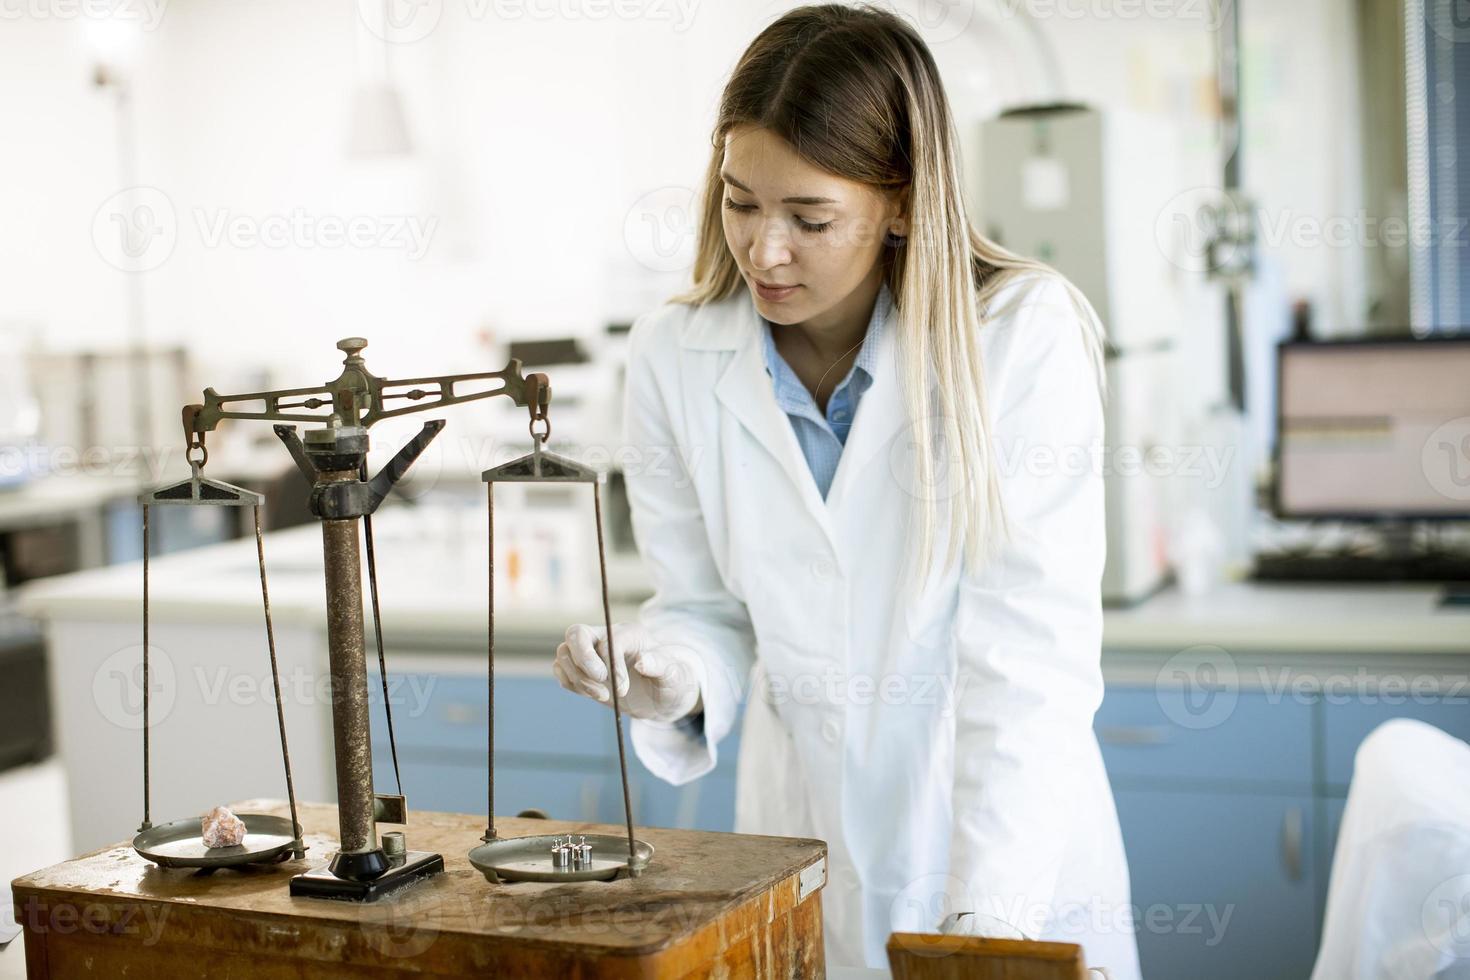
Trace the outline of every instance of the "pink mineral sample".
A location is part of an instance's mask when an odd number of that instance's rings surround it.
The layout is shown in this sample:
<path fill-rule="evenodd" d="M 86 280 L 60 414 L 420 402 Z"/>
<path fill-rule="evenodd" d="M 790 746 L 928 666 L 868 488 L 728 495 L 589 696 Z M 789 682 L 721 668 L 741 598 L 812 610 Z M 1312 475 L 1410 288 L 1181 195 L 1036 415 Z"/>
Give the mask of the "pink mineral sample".
<path fill-rule="evenodd" d="M 215 848 L 239 845 L 245 839 L 246 827 L 242 820 L 224 806 L 217 806 L 202 818 L 202 837 L 206 847 Z"/>

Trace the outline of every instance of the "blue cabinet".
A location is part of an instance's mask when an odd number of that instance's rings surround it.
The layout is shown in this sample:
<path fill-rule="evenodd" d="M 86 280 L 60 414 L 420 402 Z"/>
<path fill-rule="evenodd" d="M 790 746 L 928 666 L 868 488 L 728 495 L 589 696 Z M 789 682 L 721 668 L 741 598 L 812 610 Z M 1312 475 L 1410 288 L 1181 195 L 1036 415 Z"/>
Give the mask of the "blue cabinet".
<path fill-rule="evenodd" d="M 1217 702 L 1199 702 L 1196 691 L 1162 685 L 1146 687 L 1110 686 L 1094 723 L 1114 790 L 1128 855 L 1141 963 L 1145 978 L 1249 978 L 1299 980 L 1309 975 L 1315 951 L 1316 911 L 1313 776 L 1313 716 L 1310 704 L 1229 689 L 1216 694 Z"/>
<path fill-rule="evenodd" d="M 496 682 L 496 814 L 504 816 L 535 808 L 556 819 L 621 824 L 624 819 L 624 800 L 618 772 L 616 736 L 609 708 L 565 691 L 552 678 L 503 676 Z M 487 690 L 484 676 L 389 672 L 389 691 L 404 792 L 413 809 L 484 813 L 487 805 Z M 674 787 L 655 777 L 637 760 L 625 722 L 624 742 L 628 761 L 629 788 L 635 824 L 726 831 L 733 829 L 736 737 L 722 744 L 721 761 L 715 772 L 684 786 Z M 380 791 L 391 792 L 395 784 L 380 681 L 376 675 L 369 678 L 375 783 Z"/>
<path fill-rule="evenodd" d="M 1199 791 L 1178 792 L 1124 787 L 1115 793 L 1130 864 L 1137 936 L 1144 978 L 1205 980 L 1304 980 L 1310 973 L 1315 954 L 1316 914 L 1313 800 L 1309 794 L 1255 794 Z"/>
<path fill-rule="evenodd" d="M 1414 695 L 1399 691 L 1390 694 L 1370 693 L 1357 700 L 1329 700 L 1323 704 L 1324 780 L 1337 795 L 1344 795 L 1351 776 L 1355 753 L 1364 738 L 1379 725 L 1396 718 L 1416 719 L 1440 729 L 1459 739 L 1470 741 L 1470 689 L 1451 685 L 1439 693 Z"/>
<path fill-rule="evenodd" d="M 1177 689 L 1110 686 L 1094 723 L 1111 779 L 1136 778 L 1179 786 L 1181 782 L 1213 786 L 1225 784 L 1271 788 L 1292 787 L 1308 792 L 1313 776 L 1311 707 L 1304 703 L 1274 700 L 1263 694 L 1229 692 L 1205 714 L 1188 714 L 1184 692 Z"/>
<path fill-rule="evenodd" d="M 1336 843 L 1356 749 L 1371 731 L 1393 718 L 1415 718 L 1470 741 L 1470 707 L 1465 690 L 1450 688 L 1433 695 L 1407 695 L 1365 684 L 1348 697 L 1308 684 L 1270 693 L 1222 689 L 1206 697 L 1197 689 L 1172 687 L 1163 682 L 1155 686 L 1109 686 L 1095 724 L 1115 794 L 1130 864 L 1140 955 L 1145 978 L 1307 978 L 1315 959 Z M 1176 928 L 1185 914 L 1198 910 L 1195 929 Z"/>

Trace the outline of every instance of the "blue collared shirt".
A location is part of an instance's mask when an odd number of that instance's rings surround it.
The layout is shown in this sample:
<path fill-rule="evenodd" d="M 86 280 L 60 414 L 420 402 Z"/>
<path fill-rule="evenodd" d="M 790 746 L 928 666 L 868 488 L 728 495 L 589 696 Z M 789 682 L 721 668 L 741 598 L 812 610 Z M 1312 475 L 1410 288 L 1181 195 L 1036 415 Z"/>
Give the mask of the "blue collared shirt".
<path fill-rule="evenodd" d="M 856 360 L 829 398 L 825 416 L 819 411 L 814 398 L 775 347 L 772 324 L 763 318 L 765 363 L 767 372 L 772 379 L 778 405 L 789 418 L 804 456 L 824 499 L 828 493 L 860 400 L 872 383 L 877 369 L 877 351 L 891 305 L 891 295 L 887 285 L 882 283 Z M 702 711 L 676 721 L 677 727 L 691 736 L 703 737 L 704 715 Z"/>
<path fill-rule="evenodd" d="M 861 398 L 871 385 L 877 370 L 878 345 L 891 305 L 891 294 L 884 282 L 880 287 L 861 347 L 854 363 L 829 397 L 825 415 L 819 409 L 814 398 L 778 351 L 774 340 L 773 325 L 763 318 L 766 373 L 772 378 L 777 404 L 789 418 L 801 449 L 823 498 L 827 496 Z"/>

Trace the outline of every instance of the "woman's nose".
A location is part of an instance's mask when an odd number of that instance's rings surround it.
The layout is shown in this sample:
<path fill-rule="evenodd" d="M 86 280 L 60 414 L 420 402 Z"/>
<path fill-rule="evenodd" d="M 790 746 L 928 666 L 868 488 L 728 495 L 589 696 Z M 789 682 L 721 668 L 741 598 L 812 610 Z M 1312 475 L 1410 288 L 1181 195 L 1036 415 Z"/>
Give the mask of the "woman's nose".
<path fill-rule="evenodd" d="M 750 245 L 750 260 L 754 268 L 763 270 L 790 263 L 791 259 L 789 240 L 784 230 L 775 222 L 761 222 Z"/>

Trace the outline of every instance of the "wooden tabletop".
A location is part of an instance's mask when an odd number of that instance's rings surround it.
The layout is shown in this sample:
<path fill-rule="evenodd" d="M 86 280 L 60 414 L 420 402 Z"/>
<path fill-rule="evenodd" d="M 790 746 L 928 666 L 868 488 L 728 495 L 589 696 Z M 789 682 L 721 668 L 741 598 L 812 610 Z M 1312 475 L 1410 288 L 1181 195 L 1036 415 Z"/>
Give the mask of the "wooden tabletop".
<path fill-rule="evenodd" d="M 99 906 L 115 922 L 119 906 L 140 902 L 178 941 L 181 931 L 194 945 L 316 946 L 321 959 L 340 959 L 331 948 L 357 944 L 380 956 L 402 958 L 426 954 L 412 969 L 438 973 L 505 965 L 508 950 L 572 950 L 575 957 L 640 958 L 678 946 L 681 961 L 723 949 L 739 920 L 769 922 L 786 916 L 825 881 L 826 846 L 822 841 L 639 827 L 636 835 L 656 849 L 651 864 L 640 878 L 588 883 L 488 883 L 466 858 L 484 831 L 484 816 L 413 812 L 406 827 L 380 825 L 381 829 L 404 829 L 409 849 L 442 853 L 446 871 L 366 904 L 289 896 L 288 878 L 308 868 L 324 865 L 336 847 L 336 807 L 306 803 L 299 809 L 308 851 L 306 859 L 208 873 L 155 867 L 123 842 L 18 878 L 12 883 L 17 919 L 25 926 L 27 913 L 61 904 Z M 572 833 L 623 833 L 620 827 L 564 821 L 497 818 L 501 837 Z M 230 805 L 233 811 L 289 815 L 283 800 L 252 800 Z M 140 930 L 154 920 L 138 916 Z"/>

